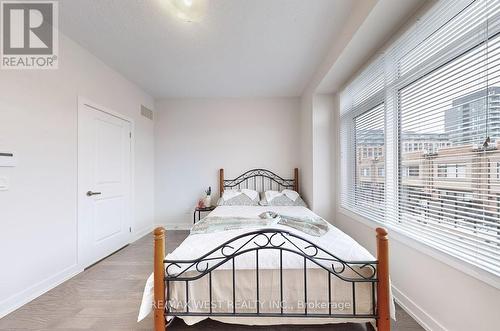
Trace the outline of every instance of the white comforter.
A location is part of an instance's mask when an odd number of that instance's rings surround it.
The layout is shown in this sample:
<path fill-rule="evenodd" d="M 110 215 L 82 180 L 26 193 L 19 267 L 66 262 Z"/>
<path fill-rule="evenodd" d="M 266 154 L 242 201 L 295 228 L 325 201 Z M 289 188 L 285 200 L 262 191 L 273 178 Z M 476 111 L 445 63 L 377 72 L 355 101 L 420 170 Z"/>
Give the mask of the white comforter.
<path fill-rule="evenodd" d="M 289 231 L 313 242 L 318 246 L 321 247 L 334 254 L 339 258 L 346 261 L 372 261 L 376 259 L 363 247 L 346 234 L 335 227 L 330 225 L 329 230 L 326 234 L 320 237 L 312 236 L 284 225 L 276 224 L 268 227 Z M 176 260 L 181 259 L 195 259 L 206 253 L 210 250 L 239 235 L 257 229 L 245 228 L 247 229 L 230 230 L 221 232 L 191 235 L 187 237 L 183 243 L 170 254 L 168 255 L 168 259 Z M 219 206 L 207 216 L 228 217 L 239 217 L 258 218 L 261 213 L 268 211 L 273 211 L 279 214 L 303 218 L 315 218 L 319 217 L 306 207 L 296 206 Z M 255 264 L 255 259 L 253 255 L 245 254 L 238 257 L 238 268 L 253 268 Z M 283 268 L 302 268 L 302 259 L 285 259 L 283 262 Z M 276 259 L 268 259 L 262 258 L 260 268 L 275 268 L 279 266 Z"/>
<path fill-rule="evenodd" d="M 345 261 L 371 261 L 376 260 L 367 250 L 346 234 L 335 227 L 330 225 L 327 233 L 320 237 L 311 236 L 287 226 L 274 224 L 272 228 L 282 229 L 298 235 L 313 242 L 318 246 L 334 254 L 339 258 Z M 253 230 L 249 228 L 211 233 L 193 234 L 188 236 L 171 254 L 167 255 L 167 259 L 174 260 L 185 260 L 198 258 L 214 248 L 235 237 Z M 279 214 L 297 217 L 319 217 L 307 208 L 298 206 L 219 206 L 207 216 L 222 217 L 239 217 L 258 218 L 259 214 L 268 211 L 273 211 Z M 152 275 L 147 281 L 139 314 L 138 320 L 144 319 L 151 311 L 151 304 L 153 300 L 153 280 Z M 244 254 L 238 257 L 237 269 L 250 269 L 255 267 L 255 256 L 250 254 Z M 299 269 L 303 267 L 303 259 L 296 256 L 283 259 L 283 269 Z M 264 253 L 259 260 L 259 269 L 275 269 L 279 267 L 278 260 L 274 258 L 267 258 Z M 269 255 L 273 252 L 268 250 Z"/>

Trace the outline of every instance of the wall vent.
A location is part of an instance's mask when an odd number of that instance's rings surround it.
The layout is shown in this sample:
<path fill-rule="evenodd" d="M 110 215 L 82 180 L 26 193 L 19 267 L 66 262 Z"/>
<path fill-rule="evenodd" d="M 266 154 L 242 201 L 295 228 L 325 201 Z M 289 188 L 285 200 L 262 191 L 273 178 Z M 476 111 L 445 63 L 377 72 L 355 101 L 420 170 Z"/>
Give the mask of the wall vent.
<path fill-rule="evenodd" d="M 153 111 L 149 109 L 143 105 L 141 105 L 141 115 L 151 120 L 153 120 Z"/>

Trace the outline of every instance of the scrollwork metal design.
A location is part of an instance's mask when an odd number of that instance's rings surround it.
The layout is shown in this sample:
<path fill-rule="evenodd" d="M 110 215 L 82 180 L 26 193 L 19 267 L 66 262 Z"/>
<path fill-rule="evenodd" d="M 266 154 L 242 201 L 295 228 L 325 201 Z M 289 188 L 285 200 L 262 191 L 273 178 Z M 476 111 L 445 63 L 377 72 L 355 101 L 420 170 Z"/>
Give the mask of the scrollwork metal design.
<path fill-rule="evenodd" d="M 243 234 L 223 243 L 197 259 L 187 260 L 165 260 L 166 280 L 189 281 L 198 279 L 238 256 L 258 250 L 278 250 L 291 253 L 308 260 L 317 268 L 321 268 L 344 281 L 353 282 L 363 282 L 367 281 L 376 282 L 376 269 L 377 261 L 346 261 L 329 252 L 306 239 L 288 231 L 279 229 L 263 229 Z"/>
<path fill-rule="evenodd" d="M 300 236 L 285 230 L 277 229 L 262 229 L 237 236 L 219 245 L 199 258 L 190 260 L 164 260 L 166 273 L 165 278 L 167 293 L 167 301 L 169 301 L 170 282 L 185 282 L 185 289 L 186 307 L 184 311 L 176 309 L 175 311 L 167 304 L 165 310 L 165 316 L 230 316 L 307 317 L 366 318 L 376 318 L 375 286 L 378 281 L 377 276 L 377 261 L 345 261 L 308 240 Z M 304 288 L 304 299 L 307 308 L 307 271 L 311 266 L 319 270 L 324 269 L 328 274 L 328 288 L 324 288 L 328 295 L 329 313 L 309 313 L 305 307 L 304 313 L 287 312 L 281 309 L 279 313 L 256 312 L 252 313 L 240 313 L 235 310 L 231 312 L 195 311 L 189 310 L 189 288 L 188 283 L 208 275 L 208 282 L 210 297 L 210 308 L 212 304 L 212 271 L 225 268 L 221 266 L 230 261 L 232 272 L 232 294 L 234 303 L 236 290 L 235 263 L 235 258 L 244 254 L 248 254 L 255 257 L 256 283 L 256 301 L 259 302 L 259 252 L 269 250 L 279 251 L 279 268 L 280 280 L 279 284 L 280 302 L 283 302 L 283 295 L 284 289 L 282 276 L 283 272 L 283 252 L 292 253 L 302 261 L 302 267 L 297 268 L 303 270 Z M 336 277 L 352 285 L 352 312 L 332 313 L 332 295 L 330 282 L 332 277 Z M 356 283 L 368 283 L 371 289 L 371 313 L 356 313 Z"/>
<path fill-rule="evenodd" d="M 269 170 L 263 169 L 252 169 L 233 179 L 224 180 L 224 188 L 230 189 L 237 188 L 246 188 L 257 189 L 258 183 L 258 178 L 260 178 L 262 182 L 262 190 L 271 189 L 273 188 L 273 182 L 278 189 L 294 189 L 295 179 L 285 179 L 276 174 Z M 267 188 L 265 186 L 264 179 L 267 179 L 269 184 Z M 251 179 L 254 179 L 252 184 Z"/>

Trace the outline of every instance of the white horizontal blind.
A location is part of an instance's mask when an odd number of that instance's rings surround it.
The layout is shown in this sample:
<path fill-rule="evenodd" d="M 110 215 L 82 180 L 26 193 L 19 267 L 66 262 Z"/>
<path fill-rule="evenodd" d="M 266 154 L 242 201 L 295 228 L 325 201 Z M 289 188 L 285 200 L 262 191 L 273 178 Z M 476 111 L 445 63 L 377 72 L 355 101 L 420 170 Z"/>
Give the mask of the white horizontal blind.
<path fill-rule="evenodd" d="M 354 188 L 353 194 L 348 202 L 351 206 L 356 208 L 365 216 L 379 218 L 383 218 L 385 210 L 385 172 L 384 149 L 385 141 L 384 126 L 385 128 L 384 117 L 385 109 L 383 103 L 354 118 L 354 151 L 355 155 Z"/>
<path fill-rule="evenodd" d="M 342 103 L 343 99 L 358 100 L 373 92 L 361 91 L 357 78 L 341 93 L 341 144 L 354 146 L 351 152 L 345 147 L 341 156 L 341 206 L 376 221 L 383 222 L 416 239 L 490 272 L 500 276 L 500 7 L 500 0 L 440 1 L 407 33 L 386 52 L 385 61 L 393 66 L 385 66 L 383 96 L 376 107 L 361 110 L 351 103 Z M 379 160 L 372 160 L 372 170 L 365 170 L 368 155 L 359 153 L 370 146 L 378 146 L 381 137 L 388 133 Z M 380 172 L 374 170 L 381 159 L 385 164 Z M 397 132 L 394 140 L 391 132 Z M 396 168 L 394 172 L 392 159 Z"/>
<path fill-rule="evenodd" d="M 488 122 L 489 113 L 495 114 L 495 99 L 500 97 L 500 86 L 487 89 L 486 78 L 486 44 L 484 43 L 405 87 L 399 91 L 400 133 L 399 205 L 397 225 L 427 240 L 440 243 L 444 249 L 472 262 L 500 272 L 500 260 L 498 254 L 500 247 L 500 184 L 496 178 L 489 179 L 491 161 L 500 157 L 500 152 L 497 148 L 500 136 L 490 136 L 490 148 L 481 148 L 488 136 L 487 126 L 491 127 Z"/>
<path fill-rule="evenodd" d="M 376 200 L 381 198 L 378 193 L 371 194 L 369 188 L 363 191 L 360 180 L 361 173 L 352 169 L 363 171 L 375 171 L 377 170 L 362 170 L 356 163 L 357 145 L 369 140 L 370 121 L 374 119 L 377 123 L 375 130 L 380 130 L 377 134 L 379 140 L 384 138 L 384 121 L 384 109 L 383 105 L 384 95 L 384 57 L 379 57 L 351 83 L 349 87 L 340 96 L 341 108 L 341 139 L 340 143 L 341 157 L 341 193 L 340 197 L 341 205 L 351 209 L 370 200 Z M 376 212 L 375 208 L 363 209 L 366 216 Z M 367 184 L 368 176 L 363 176 L 363 182 Z M 371 146 L 372 153 L 375 148 Z"/>
<path fill-rule="evenodd" d="M 401 55 L 398 61 L 399 65 L 399 75 L 403 76 L 417 70 L 426 70 L 426 63 L 428 67 L 429 62 L 439 61 L 441 56 L 445 56 L 450 53 L 449 45 L 456 45 L 459 51 L 466 47 L 471 43 L 476 43 L 479 34 L 480 38 L 484 37 L 484 30 L 485 24 L 489 10 L 484 0 L 477 1 L 469 0 L 444 1 L 428 15 L 419 21 L 412 31 L 412 37 L 402 40 L 403 48 L 407 49 L 405 53 Z"/>
<path fill-rule="evenodd" d="M 347 113 L 359 112 L 365 111 L 380 102 L 383 98 L 381 95 L 384 89 L 384 57 L 380 56 L 375 60 L 342 92 L 341 99 L 341 116 Z"/>

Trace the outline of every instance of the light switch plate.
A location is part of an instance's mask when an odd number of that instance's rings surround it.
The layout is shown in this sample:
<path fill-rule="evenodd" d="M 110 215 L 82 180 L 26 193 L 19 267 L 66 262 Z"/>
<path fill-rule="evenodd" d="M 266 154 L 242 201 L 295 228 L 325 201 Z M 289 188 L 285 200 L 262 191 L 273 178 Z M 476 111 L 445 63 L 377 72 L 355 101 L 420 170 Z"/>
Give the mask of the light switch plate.
<path fill-rule="evenodd" d="M 5 191 L 9 189 L 9 181 L 7 177 L 0 177 L 0 191 Z"/>
<path fill-rule="evenodd" d="M 17 160 L 15 154 L 10 152 L 0 152 L 0 167 L 15 167 L 17 164 Z"/>

